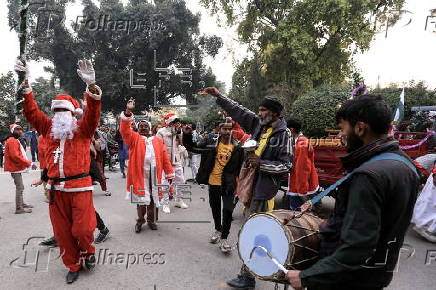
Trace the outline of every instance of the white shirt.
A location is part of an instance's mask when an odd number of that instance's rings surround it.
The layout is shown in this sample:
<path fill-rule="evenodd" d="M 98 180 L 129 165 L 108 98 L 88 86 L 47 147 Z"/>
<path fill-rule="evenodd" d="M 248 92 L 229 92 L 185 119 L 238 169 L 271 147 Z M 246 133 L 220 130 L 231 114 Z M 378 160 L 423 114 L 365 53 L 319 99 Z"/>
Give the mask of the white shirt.
<path fill-rule="evenodd" d="M 142 136 L 144 139 L 146 146 L 146 151 L 144 161 L 144 176 L 145 180 L 144 185 L 144 192 L 147 198 L 151 196 L 151 194 L 149 191 L 150 185 L 153 186 L 153 181 L 150 181 L 150 169 L 151 171 L 151 177 L 153 178 L 155 170 L 156 164 L 154 149 L 152 142 L 152 141 L 154 137 L 148 137 Z"/>

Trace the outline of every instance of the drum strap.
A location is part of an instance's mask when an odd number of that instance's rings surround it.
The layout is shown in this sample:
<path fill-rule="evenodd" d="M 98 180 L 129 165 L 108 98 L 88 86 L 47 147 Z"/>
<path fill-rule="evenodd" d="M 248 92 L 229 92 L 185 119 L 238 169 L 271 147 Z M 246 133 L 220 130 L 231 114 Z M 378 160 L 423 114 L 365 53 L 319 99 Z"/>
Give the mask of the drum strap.
<path fill-rule="evenodd" d="M 398 154 L 392 153 L 383 153 L 381 154 L 376 156 L 363 163 L 358 167 L 344 177 L 337 181 L 335 184 L 331 185 L 325 190 L 310 200 L 311 203 L 314 204 L 318 202 L 324 197 L 339 186 L 344 182 L 350 178 L 356 171 L 359 168 L 365 164 L 375 161 L 384 160 L 395 160 L 401 162 L 410 168 L 418 177 L 419 179 L 419 175 L 416 169 L 416 168 L 410 160 L 403 156 Z"/>

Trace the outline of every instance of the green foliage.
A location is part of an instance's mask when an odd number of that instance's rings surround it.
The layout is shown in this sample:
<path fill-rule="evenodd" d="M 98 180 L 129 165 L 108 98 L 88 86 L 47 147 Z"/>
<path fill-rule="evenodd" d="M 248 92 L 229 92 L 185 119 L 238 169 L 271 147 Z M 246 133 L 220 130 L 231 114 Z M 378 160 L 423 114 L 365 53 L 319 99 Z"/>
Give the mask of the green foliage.
<path fill-rule="evenodd" d="M 16 83 L 13 72 L 9 71 L 9 72 L 0 76 L 0 100 L 1 98 L 0 105 L 0 135 L 2 139 L 8 132 L 9 134 L 8 125 L 13 123 L 15 120 L 14 110 L 14 106 L 16 87 Z"/>
<path fill-rule="evenodd" d="M 410 120 L 410 124 L 408 127 L 411 132 L 426 132 L 427 128 L 431 127 L 432 123 L 432 121 L 430 117 L 429 116 L 428 112 L 419 111 L 414 114 Z"/>
<path fill-rule="evenodd" d="M 64 23 L 62 19 L 65 15 L 66 4 L 74 0 L 45 0 L 47 9 L 53 9 L 58 17 L 48 36 L 44 33 L 37 36 L 33 30 L 29 35 L 28 57 L 35 60 L 42 59 L 51 61 L 54 65 L 54 76 L 59 79 L 61 88 L 74 97 L 81 97 L 85 87 L 76 72 L 78 60 L 84 58 L 91 59 L 94 63 L 97 84 L 101 86 L 104 96 L 103 111 L 120 112 L 119 104 L 125 104 L 130 97 L 135 97 L 137 108 L 141 110 L 150 110 L 154 102 L 154 87 L 158 87 L 157 104 L 169 104 L 171 99 L 180 96 L 186 96 L 188 104 L 195 102 L 193 94 L 207 86 L 214 86 L 215 76 L 203 63 L 203 58 L 208 55 L 215 56 L 222 45 L 220 37 L 200 35 L 198 27 L 200 16 L 192 14 L 183 1 L 163 0 L 155 1 L 155 5 L 142 1 L 132 1 L 124 6 L 120 0 L 102 0 L 97 7 L 95 1 L 83 0 L 83 18 L 79 18 L 79 26 L 74 23 Z M 18 0 L 9 0 L 9 21 L 11 28 L 17 20 Z M 138 24 L 142 21 L 142 29 L 127 31 L 126 20 Z M 131 88 L 129 70 L 133 70 L 135 84 L 147 86 L 144 88 Z M 99 22 L 99 28 L 92 30 L 85 23 L 89 18 Z M 38 5 L 33 5 L 31 9 L 30 23 L 35 23 Z M 169 68 L 169 80 L 164 78 L 166 72 L 156 72 L 154 67 Z M 193 72 L 182 72 L 174 68 L 191 68 Z M 50 15 L 47 13 L 39 16 L 41 21 Z M 146 82 L 138 82 L 137 78 L 145 78 Z M 156 51 L 156 66 L 154 62 L 154 51 Z M 110 20 L 101 20 L 104 15 Z M 137 76 L 138 72 L 145 75 Z M 192 80 L 187 76 L 192 74 Z M 185 82 L 191 81 L 192 85 Z M 121 19 L 121 23 L 115 22 Z"/>
<path fill-rule="evenodd" d="M 428 89 L 424 82 L 420 82 L 416 83 L 412 80 L 405 89 L 405 110 L 404 119 L 408 120 L 412 117 L 413 113 L 411 110 L 411 107 L 418 106 L 432 106 L 436 105 L 436 91 Z M 400 100 L 400 95 L 403 88 L 383 88 L 381 89 L 375 89 L 370 91 L 370 93 L 375 94 L 379 94 L 383 96 L 391 108 L 394 113 L 396 109 Z"/>
<path fill-rule="evenodd" d="M 326 136 L 325 130 L 337 128 L 335 118 L 335 116 L 338 106 L 348 99 L 352 90 L 352 86 L 341 86 L 343 87 L 323 85 L 298 98 L 293 104 L 291 113 L 303 121 L 303 131 L 306 135 L 315 137 Z M 415 127 L 412 127 L 419 131 L 423 131 L 427 117 L 412 112 L 410 107 L 417 106 L 432 106 L 436 105 L 436 91 L 428 89 L 423 82 L 416 83 L 412 81 L 405 89 L 405 120 L 411 120 Z M 382 95 L 390 107 L 393 115 L 399 102 L 402 88 L 383 88 L 381 89 L 368 90 L 370 94 Z"/>
<path fill-rule="evenodd" d="M 321 137 L 326 135 L 326 131 L 324 130 L 337 128 L 336 124 L 335 115 L 339 105 L 341 104 L 350 97 L 351 87 L 335 87 L 327 85 L 323 85 L 300 97 L 293 103 L 292 110 L 293 115 L 298 118 L 303 122 L 303 131 L 307 136 L 316 137 Z"/>
<path fill-rule="evenodd" d="M 282 1 L 260 0 L 236 0 L 232 1 L 218 0 L 201 0 L 201 3 L 213 13 L 223 12 L 227 18 L 227 23 L 236 25 L 240 40 L 249 45 L 254 57 L 239 64 L 235 73 L 235 86 L 234 93 L 239 95 L 241 100 L 245 99 L 250 100 L 259 95 L 267 95 L 270 89 L 278 87 L 283 91 L 289 92 L 287 99 L 290 105 L 298 96 L 322 84 L 345 85 L 345 78 L 349 76 L 353 67 L 351 60 L 354 53 L 368 49 L 377 27 L 374 27 L 374 20 L 383 20 L 392 8 L 400 9 L 404 4 L 404 0 L 381 1 L 365 0 L 346 1 L 342 0 L 304 0 L 300 1 L 288 0 Z M 247 91 L 242 84 L 247 84 Z M 261 80 L 261 84 L 256 83 Z"/>

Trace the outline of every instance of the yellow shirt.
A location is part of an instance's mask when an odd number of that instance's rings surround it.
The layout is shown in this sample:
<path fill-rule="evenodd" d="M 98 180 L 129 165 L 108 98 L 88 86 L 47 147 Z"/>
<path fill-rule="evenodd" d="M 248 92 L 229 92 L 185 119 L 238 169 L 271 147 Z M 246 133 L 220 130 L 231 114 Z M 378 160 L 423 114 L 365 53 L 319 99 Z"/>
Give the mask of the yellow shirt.
<path fill-rule="evenodd" d="M 217 147 L 217 152 L 213 169 L 209 177 L 209 183 L 210 185 L 214 185 L 221 186 L 222 184 L 222 175 L 224 168 L 228 162 L 231 156 L 232 152 L 235 146 L 231 143 L 227 145 L 220 142 Z"/>

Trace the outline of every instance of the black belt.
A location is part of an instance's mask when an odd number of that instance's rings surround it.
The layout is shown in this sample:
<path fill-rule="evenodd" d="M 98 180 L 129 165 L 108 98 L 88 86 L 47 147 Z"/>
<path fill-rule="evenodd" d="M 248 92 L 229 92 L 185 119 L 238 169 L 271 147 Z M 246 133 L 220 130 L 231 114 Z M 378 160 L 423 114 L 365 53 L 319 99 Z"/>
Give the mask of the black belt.
<path fill-rule="evenodd" d="M 53 204 L 54 200 L 55 190 L 55 183 L 73 180 L 80 179 L 89 176 L 89 173 L 83 173 L 78 175 L 62 178 L 51 178 L 49 177 L 48 179 L 53 181 L 50 186 L 50 198 L 49 203 L 52 204 Z"/>

